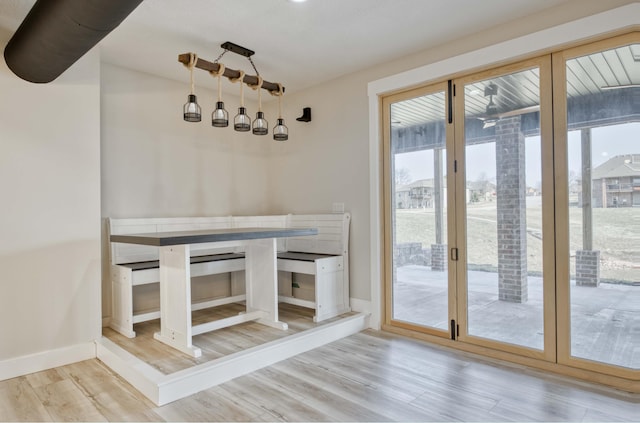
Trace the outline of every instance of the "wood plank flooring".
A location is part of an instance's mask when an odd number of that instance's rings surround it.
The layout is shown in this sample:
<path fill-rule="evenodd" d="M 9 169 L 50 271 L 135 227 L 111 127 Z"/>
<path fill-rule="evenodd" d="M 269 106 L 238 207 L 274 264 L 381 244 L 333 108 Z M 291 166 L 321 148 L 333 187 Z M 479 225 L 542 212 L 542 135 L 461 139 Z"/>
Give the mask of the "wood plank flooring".
<path fill-rule="evenodd" d="M 457 351 L 446 349 L 387 333 L 367 330 L 161 407 L 154 405 L 96 359 L 0 382 L 0 420 L 5 421 L 575 421 L 640 421 L 640 397 L 610 389 L 511 365 L 500 366 Z"/>
<path fill-rule="evenodd" d="M 279 308 L 279 319 L 288 324 L 289 329 L 285 331 L 260 324 L 256 322 L 247 322 L 199 335 L 193 337 L 193 344 L 201 348 L 202 356 L 198 358 L 188 356 L 158 341 L 153 338 L 154 333 L 160 331 L 159 319 L 137 324 L 133 327 L 137 337 L 129 339 L 108 328 L 103 328 L 103 335 L 119 346 L 164 374 L 168 374 L 204 363 L 238 352 L 301 332 L 305 330 L 324 325 L 356 313 L 346 313 L 340 316 L 317 323 L 313 322 L 314 310 L 289 304 L 280 303 Z M 217 319 L 234 316 L 241 312 L 245 311 L 245 306 L 241 304 L 229 304 L 193 312 L 192 319 L 194 325 Z"/>

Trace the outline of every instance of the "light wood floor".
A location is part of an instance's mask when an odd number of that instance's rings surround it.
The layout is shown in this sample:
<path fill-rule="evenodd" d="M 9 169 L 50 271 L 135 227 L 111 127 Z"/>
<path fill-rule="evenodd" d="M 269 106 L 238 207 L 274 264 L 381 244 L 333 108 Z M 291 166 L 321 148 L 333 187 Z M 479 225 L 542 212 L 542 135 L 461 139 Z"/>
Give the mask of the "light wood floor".
<path fill-rule="evenodd" d="M 521 368 L 495 365 L 459 352 L 431 346 L 421 342 L 381 332 L 368 330 L 303 354 L 162 407 L 155 406 L 96 359 L 0 382 L 0 420 L 7 421 L 466 421 L 640 421 L 640 397 L 605 388 Z"/>
<path fill-rule="evenodd" d="M 313 323 L 314 310 L 294 305 L 281 303 L 279 307 L 279 320 L 287 323 L 289 327 L 286 331 L 266 326 L 256 322 L 247 322 L 199 335 L 193 337 L 193 344 L 201 348 L 202 356 L 198 358 L 188 356 L 154 339 L 153 334 L 160 331 L 159 319 L 137 324 L 133 327 L 137 337 L 130 339 L 125 337 L 115 331 L 108 328 L 103 328 L 103 335 L 130 353 L 163 373 L 168 374 L 220 358 L 233 353 L 241 351 L 295 334 L 305 330 L 324 325 L 356 313 L 346 313 L 340 316 L 317 323 Z M 205 323 L 212 320 L 233 316 L 246 310 L 244 304 L 229 304 L 198 311 L 192 313 L 193 324 Z"/>

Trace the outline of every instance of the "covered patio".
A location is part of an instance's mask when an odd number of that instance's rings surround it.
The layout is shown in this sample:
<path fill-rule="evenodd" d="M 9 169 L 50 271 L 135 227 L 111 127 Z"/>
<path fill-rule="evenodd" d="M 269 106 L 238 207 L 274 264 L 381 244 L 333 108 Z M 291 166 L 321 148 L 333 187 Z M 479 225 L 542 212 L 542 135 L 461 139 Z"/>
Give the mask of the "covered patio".
<path fill-rule="evenodd" d="M 571 313 L 572 329 L 572 356 L 632 368 L 640 368 L 640 286 L 602 283 L 598 288 L 577 285 L 575 280 L 570 280 L 570 288 L 572 303 Z M 526 303 L 500 301 L 498 295 L 498 276 L 496 272 L 468 271 L 469 284 L 474 288 L 469 293 L 469 309 L 474 317 L 469 323 L 470 335 L 499 340 L 538 349 L 543 348 L 542 277 L 528 276 L 529 297 Z M 447 287 L 442 278 L 442 272 L 432 271 L 429 266 L 409 265 L 397 268 L 397 277 L 394 287 L 394 319 L 416 323 L 441 321 L 434 326 L 447 331 L 450 323 L 440 318 L 447 315 Z"/>

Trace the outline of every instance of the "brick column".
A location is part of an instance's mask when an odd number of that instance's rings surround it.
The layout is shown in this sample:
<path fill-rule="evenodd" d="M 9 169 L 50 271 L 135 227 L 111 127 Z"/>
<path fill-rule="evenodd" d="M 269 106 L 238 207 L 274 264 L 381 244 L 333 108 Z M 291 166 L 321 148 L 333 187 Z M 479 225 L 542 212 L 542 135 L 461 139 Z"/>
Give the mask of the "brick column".
<path fill-rule="evenodd" d="M 600 260 L 600 251 L 596 250 L 576 250 L 576 286 L 583 286 L 598 287 L 600 282 L 600 268 L 599 264 Z"/>
<path fill-rule="evenodd" d="M 447 268 L 447 260 L 448 262 L 447 253 L 447 244 L 431 244 L 431 271 L 445 271 Z"/>
<path fill-rule="evenodd" d="M 505 301 L 523 303 L 528 301 L 526 226 L 526 209 L 525 146 L 524 137 L 520 129 L 520 116 L 500 119 L 496 125 L 496 168 L 497 220 L 498 263 L 499 283 L 499 299 Z"/>

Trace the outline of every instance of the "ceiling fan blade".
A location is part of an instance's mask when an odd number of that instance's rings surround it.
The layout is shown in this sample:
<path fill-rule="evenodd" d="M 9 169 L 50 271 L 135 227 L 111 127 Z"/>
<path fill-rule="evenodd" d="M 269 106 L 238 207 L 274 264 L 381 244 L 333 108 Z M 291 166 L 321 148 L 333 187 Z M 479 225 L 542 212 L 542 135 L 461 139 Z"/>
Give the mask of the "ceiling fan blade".
<path fill-rule="evenodd" d="M 501 118 L 514 116 L 536 112 L 540 110 L 540 106 L 538 105 L 533 105 L 535 106 L 530 106 L 512 110 L 501 113 L 496 114 L 496 117 Z"/>
<path fill-rule="evenodd" d="M 489 115 L 477 116 L 476 118 L 482 121 L 489 120 L 497 120 L 502 118 L 521 115 L 539 111 L 541 106 L 535 104 L 534 106 L 530 106 L 494 114 Z"/>
<path fill-rule="evenodd" d="M 540 105 L 536 105 L 508 111 L 491 115 L 479 116 L 476 118 L 483 122 L 483 129 L 486 129 L 495 126 L 500 119 L 507 117 L 516 116 L 536 112 L 540 110 Z"/>

